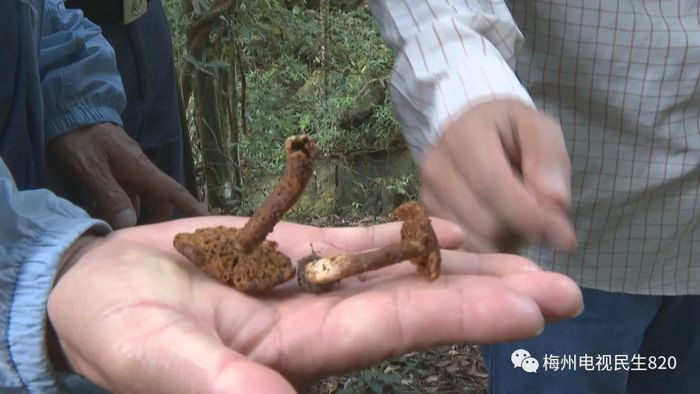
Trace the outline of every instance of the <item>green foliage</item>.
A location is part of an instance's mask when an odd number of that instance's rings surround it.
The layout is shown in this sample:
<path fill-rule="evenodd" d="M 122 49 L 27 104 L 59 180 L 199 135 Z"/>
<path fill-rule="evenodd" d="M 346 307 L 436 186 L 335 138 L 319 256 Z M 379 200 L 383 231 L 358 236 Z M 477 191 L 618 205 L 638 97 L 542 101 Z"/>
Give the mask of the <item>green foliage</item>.
<path fill-rule="evenodd" d="M 327 16 L 328 31 L 325 64 L 322 58 L 323 28 L 319 12 L 307 10 L 303 12 L 290 10 L 279 5 L 272 11 L 263 13 L 258 10 L 248 9 L 249 18 L 255 22 L 244 29 L 242 41 L 249 69 L 248 78 L 248 99 L 251 130 L 255 138 L 248 138 L 241 152 L 255 151 L 259 154 L 276 152 L 263 148 L 271 142 L 296 133 L 308 133 L 314 136 L 325 154 L 344 157 L 365 150 L 387 149 L 400 140 L 397 126 L 393 117 L 388 100 L 383 100 L 377 105 L 369 104 L 374 112 L 367 121 L 354 128 L 343 128 L 341 124 L 344 115 L 361 105 L 367 91 L 378 84 L 383 91 L 393 62 L 390 52 L 384 44 L 367 10 L 363 8 L 352 11 L 331 10 Z"/>
<path fill-rule="evenodd" d="M 228 47 L 223 29 L 233 29 L 241 50 L 241 59 L 237 61 L 229 52 L 209 50 L 207 61 L 199 61 L 185 52 L 187 29 L 192 20 L 207 12 L 213 0 L 192 0 L 191 15 L 184 16 L 183 3 L 165 0 L 179 64 L 183 61 L 210 75 L 237 62 L 245 77 L 245 112 L 246 134 L 240 136 L 238 147 L 243 183 L 243 200 L 232 202 L 236 213 L 249 215 L 270 189 L 284 168 L 283 141 L 290 135 L 308 133 L 314 137 L 325 160 L 347 165 L 375 152 L 405 149 L 390 103 L 387 85 L 393 62 L 392 52 L 385 45 L 366 6 L 342 6 L 330 0 L 327 8 L 309 8 L 309 2 L 302 0 L 237 0 L 238 6 L 223 16 L 210 35 L 210 48 Z M 388 190 L 404 200 L 415 196 L 414 176 L 412 172 L 393 178 L 373 178 L 353 189 L 365 192 L 352 195 L 372 200 L 377 188 Z M 297 219 L 332 212 L 348 215 L 378 212 L 357 201 L 348 201 L 324 210 L 298 206 L 291 216 Z M 374 199 L 384 206 L 380 213 L 390 212 L 393 207 L 383 203 L 387 198 L 383 195 Z M 239 79 L 237 89 L 241 93 L 243 86 Z M 216 52 L 220 58 L 211 59 Z"/>

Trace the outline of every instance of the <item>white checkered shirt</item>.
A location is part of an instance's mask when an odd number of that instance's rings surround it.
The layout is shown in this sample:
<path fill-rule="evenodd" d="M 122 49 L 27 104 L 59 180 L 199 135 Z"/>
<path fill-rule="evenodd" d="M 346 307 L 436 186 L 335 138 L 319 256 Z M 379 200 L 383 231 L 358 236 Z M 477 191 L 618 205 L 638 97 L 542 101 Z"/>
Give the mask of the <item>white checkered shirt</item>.
<path fill-rule="evenodd" d="M 638 294 L 700 294 L 700 0 L 514 0 L 510 2 L 469 0 L 375 0 L 370 3 L 385 38 L 397 55 L 391 88 L 395 111 L 415 159 L 421 161 L 425 148 L 436 141 L 448 122 L 477 102 L 498 97 L 518 98 L 556 116 L 561 122 L 572 162 L 572 215 L 579 245 L 575 254 L 558 253 L 533 245 L 524 253 L 545 268 L 568 274 L 584 287 Z"/>

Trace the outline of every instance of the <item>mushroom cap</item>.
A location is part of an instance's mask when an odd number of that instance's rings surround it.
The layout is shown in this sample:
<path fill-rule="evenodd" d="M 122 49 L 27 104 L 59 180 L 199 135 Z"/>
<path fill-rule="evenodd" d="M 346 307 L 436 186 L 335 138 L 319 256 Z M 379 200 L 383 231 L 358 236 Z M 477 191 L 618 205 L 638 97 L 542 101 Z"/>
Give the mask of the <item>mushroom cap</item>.
<path fill-rule="evenodd" d="M 417 257 L 411 259 L 411 262 L 417 265 L 417 272 L 433 281 L 440 276 L 441 256 L 438 240 L 424 206 L 420 202 L 414 201 L 408 201 L 397 208 L 394 212 L 395 218 L 403 221 L 401 232 L 402 242 L 419 242 L 426 250 Z"/>
<path fill-rule="evenodd" d="M 259 294 L 267 292 L 276 286 L 285 282 L 292 278 L 296 271 L 288 257 L 278 251 L 276 242 L 264 241 L 248 253 L 241 252 L 236 238 L 240 229 L 222 226 L 197 229 L 194 233 L 181 233 L 176 235 L 173 243 L 175 248 L 184 256 L 208 274 L 222 282 L 234 287 L 242 292 Z"/>
<path fill-rule="evenodd" d="M 296 271 L 288 257 L 277 250 L 277 244 L 272 241 L 265 241 L 256 247 L 248 254 L 242 254 L 238 256 L 238 263 L 234 265 L 232 279 L 234 287 L 243 292 L 257 294 L 267 293 L 275 287 L 286 282 L 295 276 Z"/>
<path fill-rule="evenodd" d="M 298 152 L 303 155 L 311 159 L 314 159 L 318 153 L 316 145 L 314 140 L 307 134 L 303 134 L 301 135 L 296 135 L 288 137 L 285 141 L 285 151 L 288 156 L 294 154 Z"/>

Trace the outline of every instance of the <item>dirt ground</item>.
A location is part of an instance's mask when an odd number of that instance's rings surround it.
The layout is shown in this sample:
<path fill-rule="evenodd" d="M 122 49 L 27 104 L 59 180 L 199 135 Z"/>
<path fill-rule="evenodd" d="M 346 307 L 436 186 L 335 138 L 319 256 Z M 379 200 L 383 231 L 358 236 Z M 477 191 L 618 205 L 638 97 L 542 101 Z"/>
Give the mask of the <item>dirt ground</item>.
<path fill-rule="evenodd" d="M 487 374 L 478 347 L 473 345 L 456 345 L 437 348 L 422 352 L 415 352 L 394 360 L 382 363 L 371 368 L 348 375 L 330 377 L 318 383 L 307 390 L 305 394 L 354 394 L 375 393 L 379 394 L 388 393 L 467 393 L 486 394 Z"/>

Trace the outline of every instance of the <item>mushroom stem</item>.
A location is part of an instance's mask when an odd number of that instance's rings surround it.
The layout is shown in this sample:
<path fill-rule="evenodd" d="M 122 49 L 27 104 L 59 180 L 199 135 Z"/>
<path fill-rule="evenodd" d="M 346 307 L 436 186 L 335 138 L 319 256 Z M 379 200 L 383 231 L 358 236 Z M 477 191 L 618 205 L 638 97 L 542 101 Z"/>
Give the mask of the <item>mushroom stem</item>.
<path fill-rule="evenodd" d="M 436 235 L 424 207 L 419 202 L 408 202 L 395 209 L 395 217 L 403 221 L 401 232 L 401 242 L 372 251 L 356 254 L 322 258 L 315 256 L 308 257 L 298 262 L 297 276 L 300 286 L 308 291 L 316 293 L 330 290 L 334 284 L 343 279 L 360 273 L 378 269 L 410 259 L 417 267 L 418 273 L 430 280 L 435 280 L 440 274 L 440 265 L 441 261 L 440 250 Z"/>
<path fill-rule="evenodd" d="M 314 291 L 337 282 L 345 278 L 361 273 L 378 269 L 414 258 L 425 253 L 425 247 L 418 242 L 412 241 L 404 241 L 398 244 L 394 244 L 375 250 L 356 254 L 342 255 L 300 262 L 297 273 L 300 285 L 307 290 Z"/>
<path fill-rule="evenodd" d="M 238 232 L 237 239 L 239 249 L 244 253 L 248 253 L 263 241 L 287 211 L 293 206 L 304 191 L 313 173 L 313 161 L 317 152 L 315 143 L 308 135 L 290 136 L 285 142 L 285 149 L 287 156 L 287 161 L 285 167 L 285 172 L 279 183 L 273 191 L 255 212 L 242 229 Z"/>

